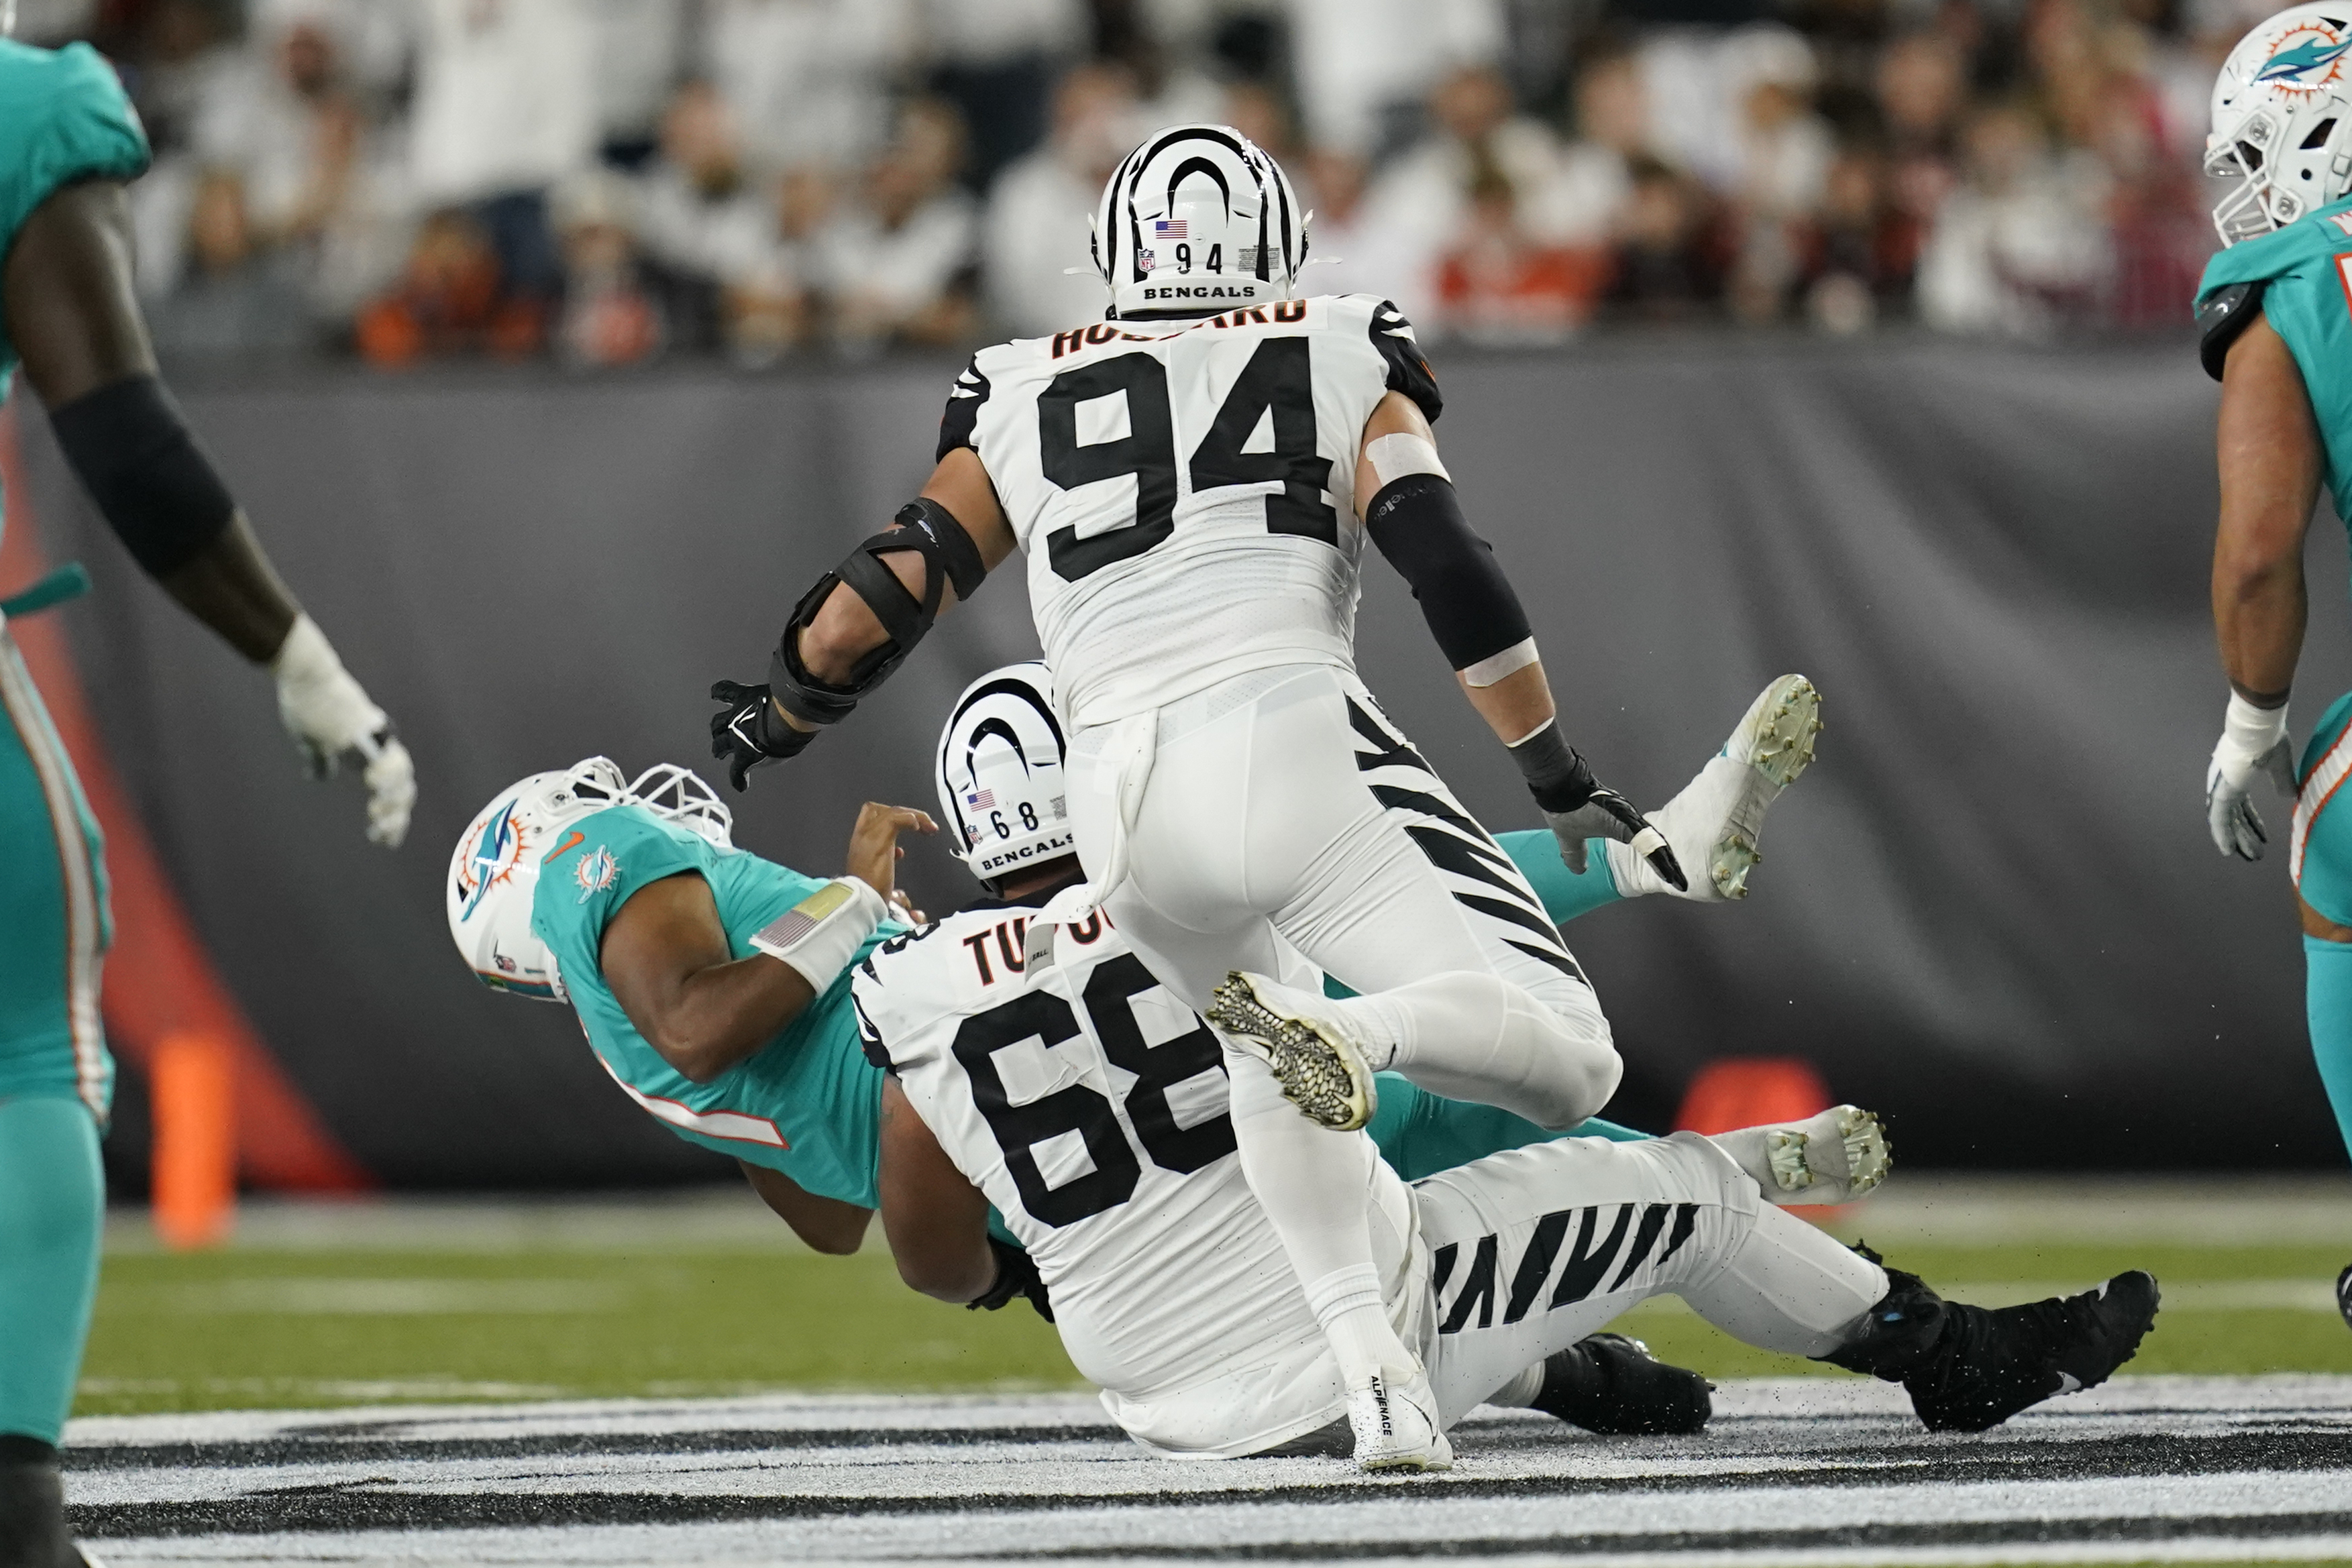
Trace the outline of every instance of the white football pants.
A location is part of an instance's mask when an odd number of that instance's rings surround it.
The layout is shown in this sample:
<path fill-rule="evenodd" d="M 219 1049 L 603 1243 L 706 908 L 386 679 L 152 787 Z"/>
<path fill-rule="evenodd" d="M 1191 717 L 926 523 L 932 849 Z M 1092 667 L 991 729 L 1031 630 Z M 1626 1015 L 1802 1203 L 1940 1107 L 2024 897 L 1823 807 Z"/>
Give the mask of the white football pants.
<path fill-rule="evenodd" d="M 1431 1300 L 1422 1316 L 1421 1352 L 1444 1424 L 1449 1425 L 1542 1363 L 1653 1295 L 1675 1294 L 1717 1327 L 1748 1343 L 1784 1354 L 1818 1356 L 1836 1348 L 1888 1289 L 1885 1271 L 1811 1226 L 1763 1201 L 1754 1181 L 1707 1139 L 1685 1133 L 1640 1144 L 1570 1138 L 1495 1155 L 1426 1178 L 1413 1186 L 1421 1231 L 1432 1251 Z"/>
<path fill-rule="evenodd" d="M 1378 1017 L 1400 1040 L 1392 1068 L 1434 1093 L 1496 1105 L 1554 1130 L 1576 1124 L 1608 1102 L 1622 1071 L 1606 1020 L 1591 990 L 1524 877 L 1393 727 L 1351 673 L 1323 666 L 1295 666 L 1242 675 L 1159 710 L 1156 733 L 1139 754 L 1108 725 L 1078 731 L 1069 748 L 1071 809 L 1080 858 L 1098 883 L 1121 861 L 1126 874 L 1106 900 L 1112 919 L 1157 977 L 1196 1009 L 1206 1010 L 1213 987 L 1237 967 L 1280 977 L 1296 969 L 1283 946 L 1379 1004 Z"/>

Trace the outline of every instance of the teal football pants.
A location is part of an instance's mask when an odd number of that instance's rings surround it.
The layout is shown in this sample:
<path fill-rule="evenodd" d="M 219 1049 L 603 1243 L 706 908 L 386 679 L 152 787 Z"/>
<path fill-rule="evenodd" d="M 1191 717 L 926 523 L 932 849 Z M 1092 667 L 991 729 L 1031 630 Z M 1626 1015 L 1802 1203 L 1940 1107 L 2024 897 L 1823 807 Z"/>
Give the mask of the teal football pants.
<path fill-rule="evenodd" d="M 26 1095 L 0 1100 L 0 1436 L 24 1436 L 56 1445 L 73 1400 L 98 1279 L 105 1198 L 97 1124 L 91 1112 L 70 1093 Z"/>

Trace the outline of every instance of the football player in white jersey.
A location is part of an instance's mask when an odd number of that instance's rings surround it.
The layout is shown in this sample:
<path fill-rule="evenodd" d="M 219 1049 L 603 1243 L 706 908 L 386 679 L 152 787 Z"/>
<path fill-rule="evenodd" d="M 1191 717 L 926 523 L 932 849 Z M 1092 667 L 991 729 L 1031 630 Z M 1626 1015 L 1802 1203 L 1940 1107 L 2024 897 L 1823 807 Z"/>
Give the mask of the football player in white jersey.
<path fill-rule="evenodd" d="M 1100 911 L 1066 929 L 1048 965 L 1029 956 L 1024 926 L 1079 874 L 1062 813 L 1063 747 L 1040 664 L 997 670 L 966 690 L 941 738 L 939 787 L 961 853 L 998 895 L 880 945 L 854 973 L 850 989 L 870 1058 L 885 1071 L 878 1192 L 890 1248 L 908 1284 L 948 1301 L 996 1304 L 1017 1291 L 1047 1301 L 1074 1364 L 1100 1387 L 1106 1410 L 1141 1444 L 1166 1456 L 1233 1457 L 1285 1449 L 1347 1417 L 1359 1457 L 1380 1468 L 1442 1468 L 1451 1458 L 1444 1429 L 1482 1401 L 1573 1414 L 1615 1382 L 1613 1418 L 1624 1421 L 1646 1381 L 1669 1406 L 1695 1381 L 1595 1331 L 1643 1298 L 1674 1292 L 1743 1340 L 1903 1382 L 1930 1427 L 1981 1431 L 2042 1398 L 2099 1382 L 2131 1354 L 2156 1309 L 2154 1281 L 2128 1273 L 2084 1296 L 1993 1312 L 1953 1303 L 1765 1204 L 1779 1177 L 1761 1155 L 1766 1129 L 1714 1139 L 1537 1141 L 1406 1185 L 1361 1132 L 1328 1135 L 1349 1155 L 1351 1197 L 1374 1239 L 1384 1313 L 1428 1367 L 1439 1432 L 1412 1466 L 1363 1442 L 1355 1402 L 1237 1153 L 1238 1120 L 1248 1102 L 1280 1103 L 1271 1071 L 1257 1057 L 1224 1051 L 1202 1019 L 1142 965 Z M 1842 1198 L 1848 1169 L 1836 1139 L 1795 1144 L 1824 1166 L 1816 1198 Z M 992 1202 L 1026 1255 L 987 1238 Z"/>
<path fill-rule="evenodd" d="M 1306 1120 L 1255 1100 L 1234 1108 L 1242 1155 L 1365 1416 L 1366 1443 L 1403 1463 L 1435 1451 L 1438 1411 L 1414 1353 L 1394 1331 L 1347 1133 L 1370 1115 L 1375 1071 L 1391 1068 L 1434 1092 L 1497 1105 L 1550 1128 L 1571 1127 L 1608 1102 L 1622 1069 L 1592 991 L 1516 869 L 1400 822 L 1357 745 L 1414 756 L 1355 675 L 1351 652 L 1359 565 L 1368 539 L 1406 577 L 1467 698 L 1509 749 L 1571 864 L 1596 836 L 1632 843 L 1670 883 L 1685 880 L 1664 836 L 1595 778 L 1562 736 L 1527 615 L 1486 546 L 1469 528 L 1430 434 L 1440 394 L 1401 313 L 1371 297 L 1301 297 L 1307 220 L 1276 163 L 1230 127 L 1192 126 L 1158 132 L 1121 163 L 1098 208 L 1094 254 L 1110 291 L 1110 319 L 979 352 L 950 397 L 934 475 L 892 530 L 867 539 L 799 603 L 761 685 L 718 685 L 712 738 L 739 788 L 751 766 L 797 753 L 905 660 L 953 595 L 966 599 L 1017 545 L 1028 552 L 1031 603 L 1070 734 L 1070 813 L 1089 884 L 1068 890 L 1033 925 L 1041 944 L 1107 907 L 1152 973 L 1223 1027 L 1228 1045 L 1262 1055 Z M 1288 950 L 1360 994 L 1339 1002 L 1276 982 Z"/>

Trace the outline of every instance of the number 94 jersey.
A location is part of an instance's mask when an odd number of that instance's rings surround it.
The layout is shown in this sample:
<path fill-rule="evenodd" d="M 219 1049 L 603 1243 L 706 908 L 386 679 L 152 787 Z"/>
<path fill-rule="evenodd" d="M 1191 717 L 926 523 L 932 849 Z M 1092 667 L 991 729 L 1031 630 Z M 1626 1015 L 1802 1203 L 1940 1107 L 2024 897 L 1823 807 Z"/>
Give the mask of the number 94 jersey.
<path fill-rule="evenodd" d="M 1070 723 L 1084 727 L 1152 709 L 1250 670 L 1306 663 L 1350 668 L 1362 528 L 1355 515 L 1354 478 L 1364 425 L 1387 391 L 1403 392 L 1434 421 L 1443 405 L 1408 322 L 1391 304 L 1365 295 L 1286 301 L 1194 320 L 1106 322 L 982 350 L 956 381 L 943 416 L 939 456 L 962 445 L 977 453 L 1027 557 L 1032 610 Z"/>
<path fill-rule="evenodd" d="M 878 946 L 855 974 L 852 991 L 869 1058 L 891 1073 L 951 1162 L 992 1202 L 1046 1281 L 1065 1348 L 1119 1425 L 1149 1448 L 1170 1454 L 1246 1454 L 1324 1426 L 1344 1411 L 1337 1370 L 1276 1236 L 1247 1186 L 1237 1152 L 1221 1046 L 1204 1022 L 1158 983 L 1100 915 L 1058 934 L 1055 963 L 1033 977 L 1023 969 L 1027 907 L 992 900 Z M 1418 1300 L 1404 1281 L 1426 1276 L 1427 1250 L 1416 1243 L 1409 1193 L 1385 1163 L 1369 1158 L 1375 1235 L 1391 1238 L 1396 1300 Z"/>

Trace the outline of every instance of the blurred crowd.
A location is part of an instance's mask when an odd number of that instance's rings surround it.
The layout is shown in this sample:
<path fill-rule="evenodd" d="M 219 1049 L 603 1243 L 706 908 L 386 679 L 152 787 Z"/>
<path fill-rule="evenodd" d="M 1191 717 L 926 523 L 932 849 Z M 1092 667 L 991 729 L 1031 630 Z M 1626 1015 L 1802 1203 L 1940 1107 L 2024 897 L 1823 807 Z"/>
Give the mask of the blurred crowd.
<path fill-rule="evenodd" d="M 812 350 L 850 355 L 1055 331 L 1102 312 L 1087 245 L 1093 204 L 1112 165 L 1150 129 L 1183 120 L 1234 122 L 1284 161 L 1314 215 L 1308 290 L 1390 296 L 1430 335 L 1499 345 L 1555 342 L 1601 321 L 1790 324 L 1838 334 L 1912 319 L 1941 330 L 2014 334 L 2179 325 L 2212 238 L 2199 158 L 2213 70 L 2269 0 L 26 0 L 20 37 L 90 37 L 119 67 L 156 145 L 155 171 L 133 189 L 141 284 L 168 355 L 352 353 L 385 367 L 465 354 L 612 365 L 702 352 L 756 365 Z"/>

